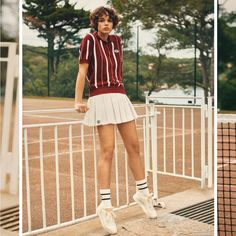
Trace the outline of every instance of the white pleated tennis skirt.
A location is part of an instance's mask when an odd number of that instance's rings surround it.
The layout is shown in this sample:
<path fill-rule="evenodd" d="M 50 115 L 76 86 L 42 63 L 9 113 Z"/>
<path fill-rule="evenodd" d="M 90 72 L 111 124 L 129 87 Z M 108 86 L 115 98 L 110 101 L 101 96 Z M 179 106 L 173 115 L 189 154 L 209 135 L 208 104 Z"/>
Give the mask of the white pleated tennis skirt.
<path fill-rule="evenodd" d="M 127 122 L 136 119 L 138 116 L 132 104 L 127 96 L 127 95 L 120 93 L 106 93 L 108 94 L 103 94 L 90 97 L 88 100 L 87 105 L 89 109 L 85 114 L 84 120 L 82 121 L 84 125 L 93 126 L 103 125 L 108 124 L 117 124 Z"/>

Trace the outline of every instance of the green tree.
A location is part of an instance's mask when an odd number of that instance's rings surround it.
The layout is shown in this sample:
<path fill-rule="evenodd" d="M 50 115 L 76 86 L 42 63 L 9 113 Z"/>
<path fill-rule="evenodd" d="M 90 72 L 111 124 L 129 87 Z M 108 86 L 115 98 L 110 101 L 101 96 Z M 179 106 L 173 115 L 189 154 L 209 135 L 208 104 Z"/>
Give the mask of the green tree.
<path fill-rule="evenodd" d="M 73 46 L 78 45 L 79 41 L 78 33 L 81 29 L 89 27 L 89 12 L 82 9 L 75 9 L 75 4 L 71 4 L 68 0 L 64 1 L 60 0 L 26 0 L 23 6 L 23 19 L 25 24 L 31 29 L 36 29 L 39 33 L 39 37 L 43 38 L 47 41 L 48 47 L 48 51 L 47 55 L 48 59 L 48 90 L 50 90 L 49 87 L 50 79 L 53 75 L 55 78 L 60 61 L 60 59 L 66 47 L 73 45 Z"/>
<path fill-rule="evenodd" d="M 109 3 L 115 7 L 118 11 L 122 13 L 124 24 L 121 24 L 119 31 L 123 31 L 123 26 L 126 32 L 136 20 L 141 21 L 145 29 L 153 29 L 151 28 L 161 29 L 160 34 L 168 32 L 169 39 L 176 42 L 176 47 L 181 49 L 193 47 L 195 44 L 199 52 L 199 58 L 201 65 L 201 74 L 203 82 L 200 86 L 204 88 L 206 98 L 210 89 L 212 96 L 214 89 L 212 86 L 211 80 L 213 80 L 213 76 L 210 72 L 211 64 L 211 55 L 213 50 L 214 22 L 213 18 L 214 14 L 214 0 L 201 0 L 197 1 L 193 0 L 181 0 L 177 1 L 169 0 L 110 0 Z"/>
<path fill-rule="evenodd" d="M 220 109 L 231 110 L 236 110 L 236 103 L 234 102 L 236 99 L 236 57 L 235 53 L 236 49 L 236 12 L 232 12 L 228 13 L 222 7 L 220 10 L 220 17 L 218 23 L 218 70 L 219 74 L 218 89 L 218 105 Z"/>

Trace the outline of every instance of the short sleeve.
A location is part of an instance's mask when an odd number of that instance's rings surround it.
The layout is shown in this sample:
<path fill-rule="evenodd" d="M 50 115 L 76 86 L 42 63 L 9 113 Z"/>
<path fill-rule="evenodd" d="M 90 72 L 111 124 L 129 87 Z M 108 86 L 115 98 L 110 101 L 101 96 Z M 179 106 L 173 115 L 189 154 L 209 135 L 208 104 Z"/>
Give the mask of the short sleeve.
<path fill-rule="evenodd" d="M 123 43 L 124 45 L 122 38 L 118 36 L 116 36 L 118 40 L 118 45 L 122 55 L 123 55 Z"/>
<path fill-rule="evenodd" d="M 89 63 L 91 61 L 93 50 L 93 40 L 91 36 L 91 34 L 90 36 L 89 34 L 85 36 L 81 43 L 80 47 L 80 51 L 79 62 L 80 64 L 85 63 Z"/>

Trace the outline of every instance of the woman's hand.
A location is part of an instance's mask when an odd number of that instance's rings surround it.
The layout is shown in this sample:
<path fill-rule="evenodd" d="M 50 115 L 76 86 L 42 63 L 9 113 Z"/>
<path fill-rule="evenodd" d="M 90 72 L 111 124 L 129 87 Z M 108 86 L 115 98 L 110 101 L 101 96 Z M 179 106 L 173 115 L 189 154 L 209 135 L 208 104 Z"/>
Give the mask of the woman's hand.
<path fill-rule="evenodd" d="M 86 113 L 89 109 L 87 106 L 87 104 L 77 102 L 77 104 L 76 102 L 74 106 L 76 111 L 80 113 Z"/>

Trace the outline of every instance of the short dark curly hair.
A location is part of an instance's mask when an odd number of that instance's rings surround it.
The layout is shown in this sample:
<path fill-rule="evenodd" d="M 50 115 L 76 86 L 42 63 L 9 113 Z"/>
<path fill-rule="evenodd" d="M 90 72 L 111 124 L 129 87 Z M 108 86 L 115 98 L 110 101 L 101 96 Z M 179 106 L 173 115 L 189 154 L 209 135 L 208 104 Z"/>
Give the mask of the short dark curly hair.
<path fill-rule="evenodd" d="M 93 11 L 91 12 L 90 17 L 90 23 L 93 28 L 97 31 L 98 29 L 98 21 L 99 17 L 100 17 L 105 14 L 105 15 L 109 15 L 109 18 L 112 20 L 113 24 L 113 29 L 117 26 L 120 20 L 120 18 L 116 11 L 113 8 L 107 7 L 102 6 L 97 8 Z"/>

